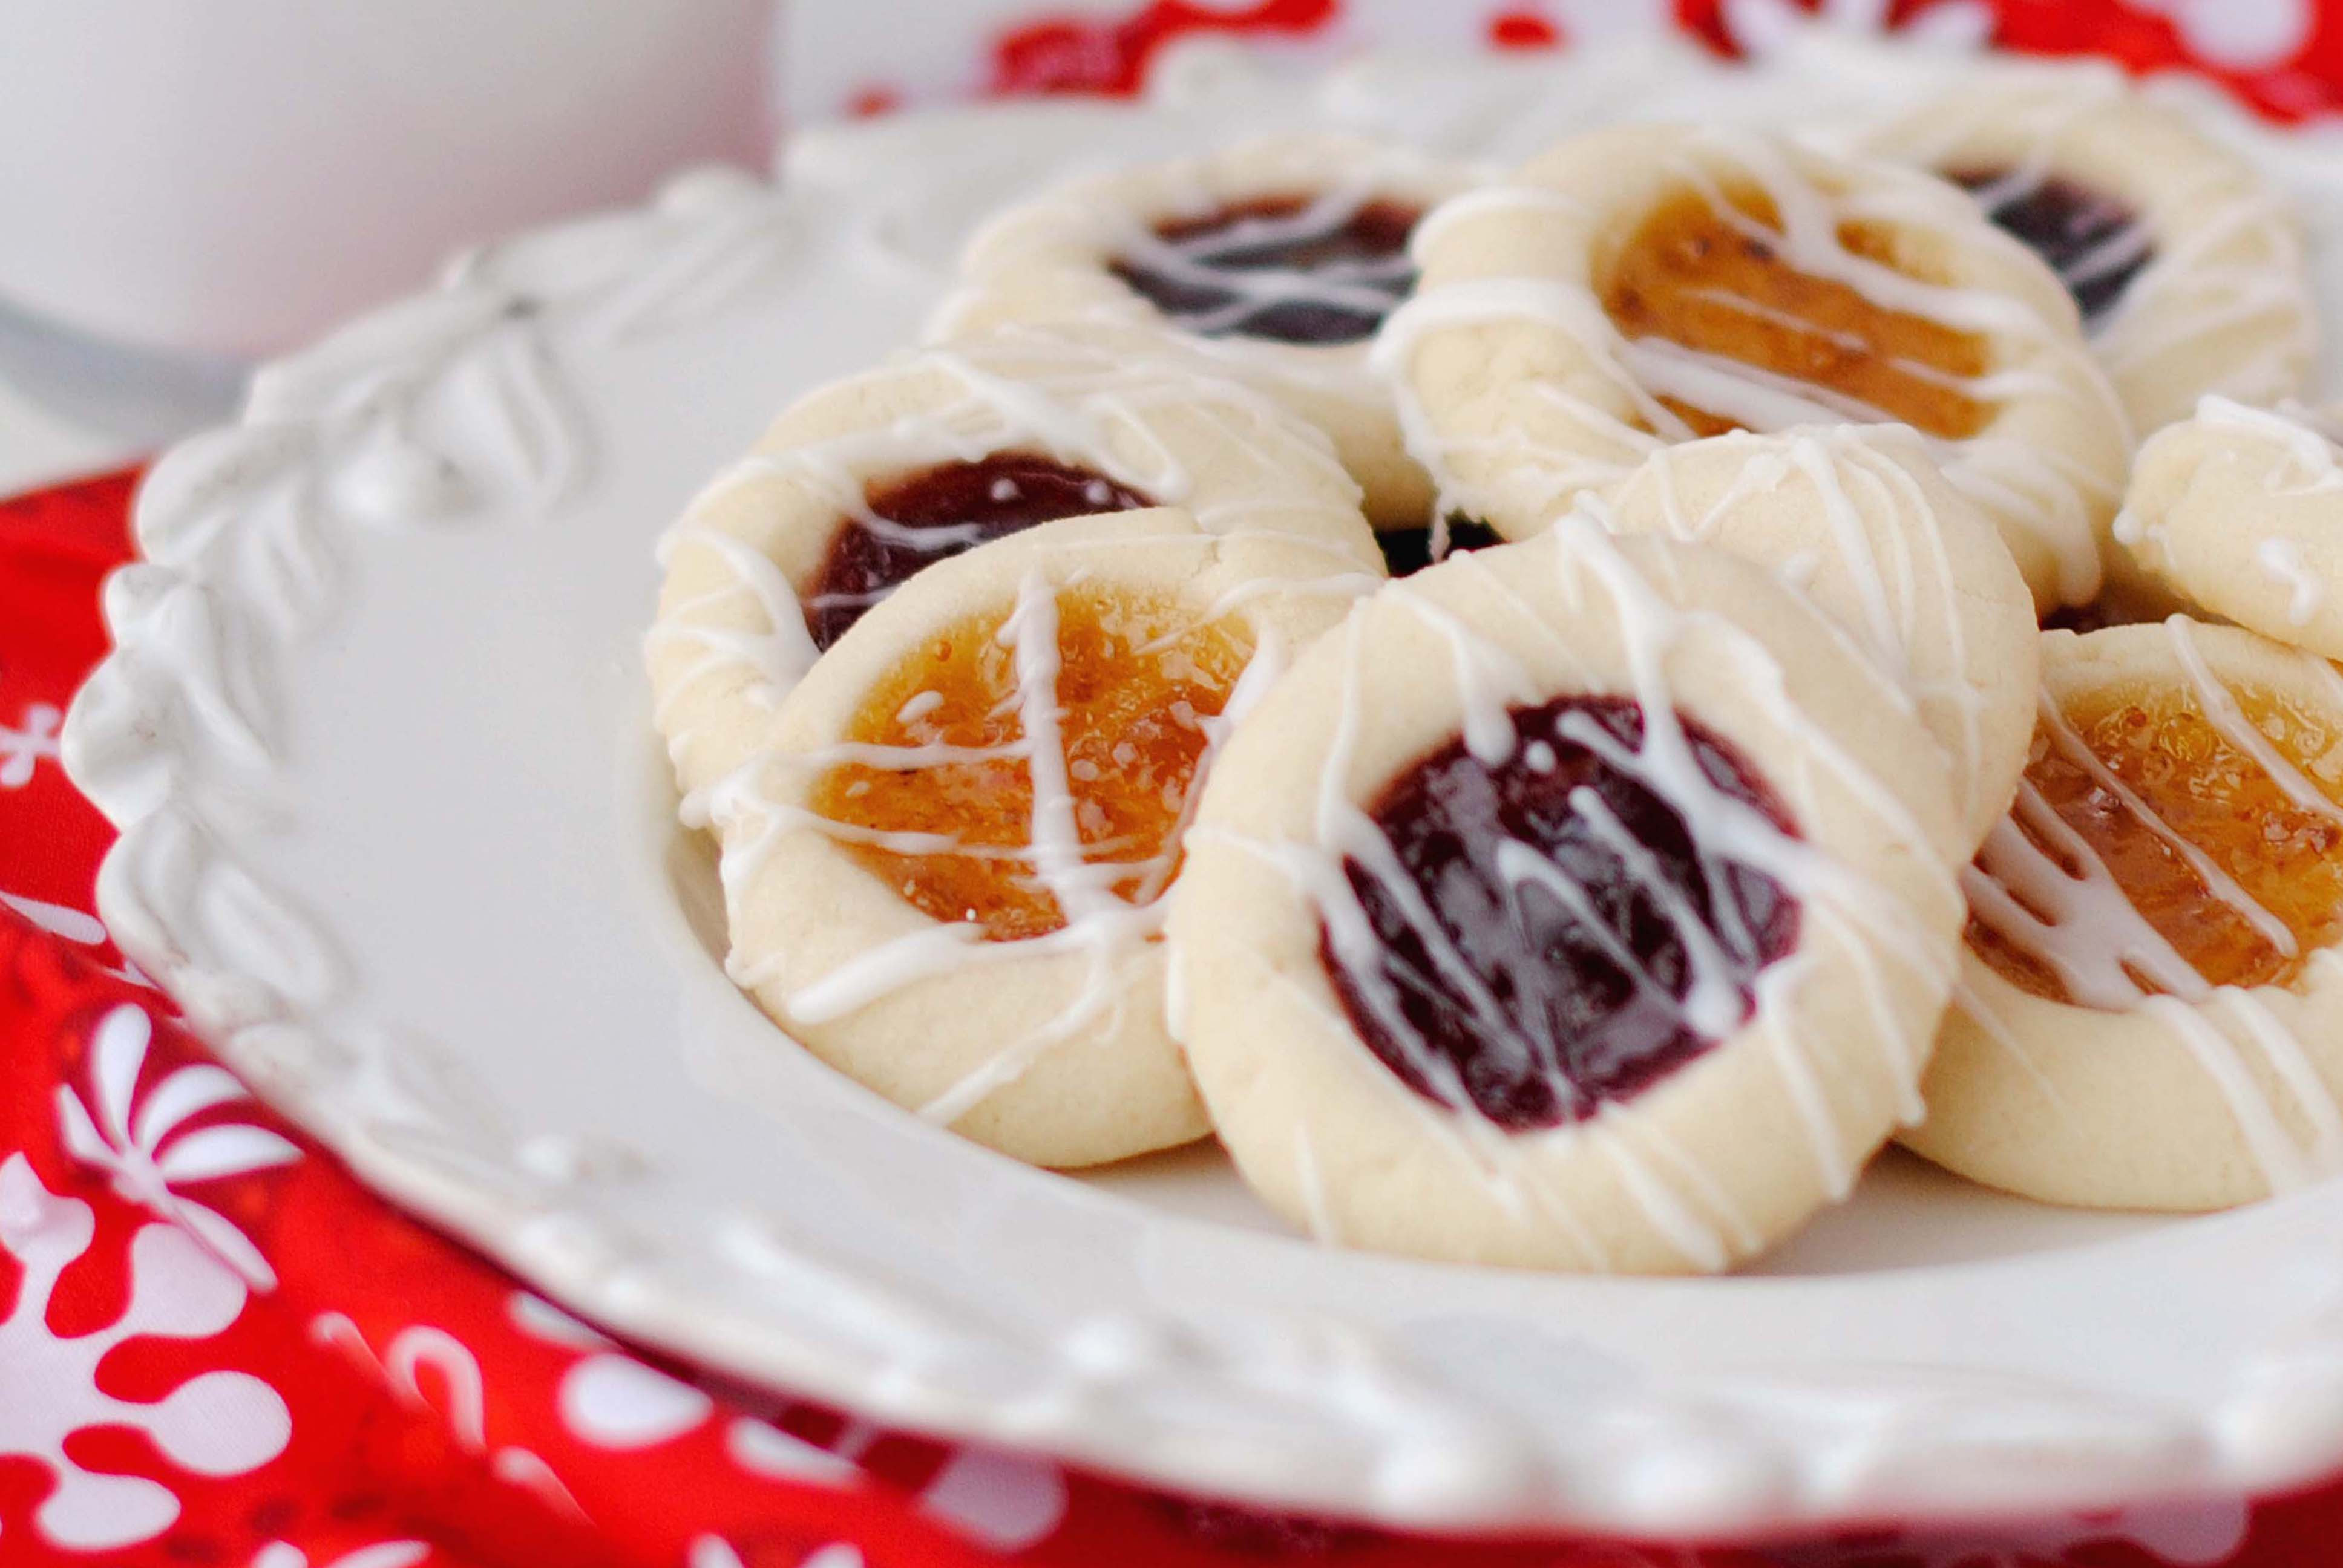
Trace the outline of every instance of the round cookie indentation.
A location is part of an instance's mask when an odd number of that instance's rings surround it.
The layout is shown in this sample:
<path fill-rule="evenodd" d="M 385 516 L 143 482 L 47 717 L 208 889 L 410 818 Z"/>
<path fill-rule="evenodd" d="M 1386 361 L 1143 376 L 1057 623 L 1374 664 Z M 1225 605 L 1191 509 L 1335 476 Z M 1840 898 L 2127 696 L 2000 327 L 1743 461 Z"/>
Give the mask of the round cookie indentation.
<path fill-rule="evenodd" d="M 2156 253 L 2144 223 L 2125 203 L 2069 179 L 2007 168 L 1969 167 L 1946 172 L 1946 177 L 1973 193 L 1997 226 L 2022 242 L 2050 266 L 2074 299 L 2087 331 L 2097 328 L 2121 300 L 2132 280 L 2153 261 Z"/>
<path fill-rule="evenodd" d="M 884 766 L 845 760 L 817 779 L 808 805 L 816 817 L 864 834 L 841 848 L 932 920 L 979 923 L 988 941 L 1014 941 L 1045 935 L 1067 925 L 1071 900 L 1104 894 L 1138 906 L 1157 898 L 1177 869 L 1177 836 L 1212 719 L 1220 714 L 1253 651 L 1241 625 L 1198 622 L 1192 611 L 1171 599 L 1098 588 L 1071 588 L 943 628 L 870 691 L 843 737 L 848 745 L 893 749 Z M 1054 814 L 1062 843 L 1036 842 L 1053 813 L 1036 810 L 1036 791 L 1064 791 Z"/>
<path fill-rule="evenodd" d="M 1163 219 L 1110 262 L 1109 269 L 1181 329 L 1209 337 L 1236 336 L 1308 345 L 1350 344 L 1368 338 L 1415 281 L 1406 245 L 1421 209 L 1350 190 L 1268 196 L 1230 203 L 1210 213 Z"/>
<path fill-rule="evenodd" d="M 1604 313 L 1624 337 L 1722 357 L 1835 396 L 1855 417 L 1902 421 L 1942 438 L 1974 436 L 1993 417 L 1993 407 L 1953 383 L 1976 381 L 1992 367 L 1986 338 L 1922 315 L 1884 308 L 1846 282 L 1802 272 L 1785 255 L 1780 216 L 1764 192 L 1744 186 L 1720 195 L 1690 189 L 1674 194 L 1648 213 L 1596 278 Z M 1901 271 L 1895 236 L 1875 226 L 1850 220 L 1837 225 L 1837 242 L 1846 254 Z M 1690 398 L 1661 394 L 1658 400 L 1701 437 L 1744 427 L 1742 418 L 1702 407 Z"/>
<path fill-rule="evenodd" d="M 845 519 L 802 596 L 809 631 L 817 649 L 826 649 L 870 607 L 918 571 L 975 546 L 1041 523 L 1076 517 L 1153 507 L 1159 503 L 1092 470 L 1035 454 L 1005 453 L 938 465 L 870 490 L 864 500 L 870 517 Z"/>
<path fill-rule="evenodd" d="M 2312 770 L 2331 769 L 2343 732 L 2335 719 L 2284 695 L 2235 681 L 2217 687 L 2137 684 L 2077 693 L 2062 706 L 2046 703 L 2016 814 L 1979 859 L 1979 872 L 2019 905 L 2046 902 L 2044 857 L 2082 887 L 2100 869 L 2159 940 L 2146 943 L 2117 925 L 2104 928 L 2111 946 L 2093 943 L 2088 922 L 2060 920 L 2062 940 L 2039 951 L 2006 938 L 1994 918 L 2000 901 L 1979 900 L 1968 930 L 1968 943 L 1995 971 L 2028 993 L 2053 1000 L 2120 1011 L 2148 993 L 2199 997 L 2216 986 L 2288 985 L 2299 977 L 2312 953 L 2343 937 L 2343 816 Z"/>
<path fill-rule="evenodd" d="M 1515 740 L 1503 761 L 1484 762 L 1459 738 L 1425 757 L 1387 786 L 1368 812 L 1390 849 L 1386 866 L 1346 858 L 1342 869 L 1379 943 L 1372 976 L 1353 973 L 1323 934 L 1321 953 L 1352 1023 L 1373 1053 L 1420 1095 L 1454 1111 L 1458 1091 L 1493 1125 L 1515 1132 L 1579 1121 L 1663 1079 L 1743 1025 L 1753 1011 L 1755 974 L 1795 945 L 1798 903 L 1765 872 L 1704 850 L 1676 809 L 1606 757 L 1643 749 L 1644 715 L 1629 698 L 1568 697 L 1510 712 Z M 1681 715 L 1676 718 L 1696 764 L 1719 790 L 1795 837 L 1785 811 L 1724 739 Z"/>

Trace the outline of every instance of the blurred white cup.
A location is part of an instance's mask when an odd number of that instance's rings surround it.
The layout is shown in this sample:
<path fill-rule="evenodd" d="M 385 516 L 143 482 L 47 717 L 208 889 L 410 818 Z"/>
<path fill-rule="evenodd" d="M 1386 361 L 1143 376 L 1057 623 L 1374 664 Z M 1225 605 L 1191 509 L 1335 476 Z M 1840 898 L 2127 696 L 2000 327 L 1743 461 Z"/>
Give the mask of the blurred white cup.
<path fill-rule="evenodd" d="M 773 0 L 75 0 L 11 7 L 0 68 L 0 301 L 54 324 L 126 345 L 192 354 L 246 354 L 283 347 L 368 302 L 419 286 L 455 246 L 581 208 L 643 196 L 665 173 L 697 160 L 765 162 L 769 133 Z"/>

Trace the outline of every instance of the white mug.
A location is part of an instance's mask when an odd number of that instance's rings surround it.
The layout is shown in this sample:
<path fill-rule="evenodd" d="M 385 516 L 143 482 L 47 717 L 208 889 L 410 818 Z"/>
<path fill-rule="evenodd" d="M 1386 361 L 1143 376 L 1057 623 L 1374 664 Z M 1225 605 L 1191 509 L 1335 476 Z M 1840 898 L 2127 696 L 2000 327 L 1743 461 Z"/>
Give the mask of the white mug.
<path fill-rule="evenodd" d="M 63 327 L 123 344 L 189 354 L 247 355 L 289 346 L 362 305 L 420 286 L 454 247 L 582 208 L 640 197 L 677 166 L 714 158 L 763 165 L 770 136 L 774 0 L 75 0 L 56 5 L 17 0 L 7 8 L 0 66 L 0 301 Z"/>

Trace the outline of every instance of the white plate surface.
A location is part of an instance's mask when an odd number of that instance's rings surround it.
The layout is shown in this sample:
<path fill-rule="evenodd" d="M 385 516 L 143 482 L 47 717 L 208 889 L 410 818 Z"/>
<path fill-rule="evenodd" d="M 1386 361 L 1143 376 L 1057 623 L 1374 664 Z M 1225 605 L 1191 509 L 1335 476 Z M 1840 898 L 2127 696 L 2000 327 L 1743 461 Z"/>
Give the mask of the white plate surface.
<path fill-rule="evenodd" d="M 1445 1526 L 1554 1524 L 1689 1535 L 1906 1513 L 1949 1515 L 2288 1483 L 2343 1462 L 2343 1191 L 2331 1186 L 2223 1217 L 2179 1222 L 2062 1211 L 1993 1196 L 1899 1156 L 1753 1274 L 1687 1282 L 1540 1277 L 1335 1253 L 1290 1236 L 1205 1149 L 1074 1180 L 1020 1168 L 889 1107 L 791 1047 L 726 980 L 710 855 L 678 828 L 637 651 L 656 594 L 653 536 L 789 397 L 910 339 L 973 218 L 1036 181 L 1112 159 L 1182 150 L 1296 119 L 1386 129 L 1475 156 L 1509 156 L 1615 113 L 1765 119 L 1902 101 L 1951 65 L 1865 43 L 1803 35 L 1758 74 L 1728 74 L 1674 45 L 1556 63 L 1364 64 L 1307 88 L 1270 85 L 1223 55 L 1177 56 L 1145 108 L 1056 104 L 808 134 L 777 189 L 738 175 L 688 177 L 649 206 L 519 239 L 469 258 L 443 285 L 263 374 L 240 424 L 187 443 L 155 472 L 137 519 L 146 558 L 108 591 L 117 651 L 80 698 L 66 736 L 73 775 L 124 830 L 101 878 L 102 912 L 236 1066 L 371 1181 L 618 1332 L 908 1425 L 1045 1449 L 1136 1477 L 1283 1506 Z M 2312 202 L 2325 255 L 2342 205 L 2331 145 L 2266 142 L 2266 156 Z"/>

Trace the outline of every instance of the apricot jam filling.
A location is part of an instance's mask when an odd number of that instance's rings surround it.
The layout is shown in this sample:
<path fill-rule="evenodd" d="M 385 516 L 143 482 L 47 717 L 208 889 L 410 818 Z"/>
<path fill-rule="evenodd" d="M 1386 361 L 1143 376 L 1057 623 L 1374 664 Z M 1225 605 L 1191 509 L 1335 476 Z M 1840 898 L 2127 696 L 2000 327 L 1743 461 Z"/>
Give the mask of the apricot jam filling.
<path fill-rule="evenodd" d="M 986 940 L 1006 941 L 1042 936 L 1066 926 L 1069 915 L 1039 871 L 1033 848 L 1034 783 L 1024 749 L 1029 715 L 1053 714 L 1083 863 L 1116 869 L 1100 879 L 1115 897 L 1135 905 L 1156 898 L 1176 871 L 1179 832 L 1207 740 L 1205 721 L 1220 713 L 1252 652 L 1249 631 L 1232 617 L 1206 624 L 1175 598 L 1095 585 L 1058 589 L 1055 698 L 1020 688 L 1018 650 L 1003 638 L 1011 606 L 976 614 L 939 631 L 870 690 L 842 738 L 850 744 L 937 750 L 933 759 L 910 754 L 899 769 L 849 760 L 816 779 L 809 809 L 825 819 L 860 832 L 839 839 L 844 850 L 935 920 L 980 924 Z"/>
<path fill-rule="evenodd" d="M 2313 951 L 2343 937 L 2343 822 L 2302 804 L 2206 715 L 2191 689 L 2174 684 L 2094 693 L 2065 709 L 2067 728 L 2098 763 L 2172 833 L 2201 852 L 2235 884 L 2226 898 L 2091 769 L 2038 727 L 2026 776 L 2043 801 L 2095 854 L 2140 915 L 2211 985 L 2286 984 L 2299 976 Z M 2265 691 L 2233 687 L 2244 720 L 2314 789 L 2330 798 L 2343 797 L 2343 726 L 2333 716 Z M 2046 963 L 1973 916 L 1966 940 L 1982 959 L 2014 985 L 2051 1000 L 2070 1001 L 2065 984 Z M 2285 926 L 2298 950 L 2285 953 L 2236 901 L 2238 890 Z M 2080 871 L 2073 858 L 2022 825 L 2029 841 L 2071 876 Z M 2147 993 L 2167 989 L 2129 965 L 2131 980 Z"/>
<path fill-rule="evenodd" d="M 1727 192 L 1728 215 L 1699 191 L 1684 191 L 1653 210 L 1602 269 L 1597 286 L 1608 318 L 1629 339 L 1655 338 L 1826 390 L 1940 437 L 1974 436 L 1994 416 L 1994 407 L 1960 388 L 1991 368 L 1988 341 L 1926 317 L 1882 308 L 1847 284 L 1800 272 L 1785 257 L 1776 209 L 1761 192 Z M 1877 225 L 1850 221 L 1837 229 L 1837 243 L 1849 253 L 1935 284 L 1894 231 Z M 1659 400 L 1703 437 L 1742 427 L 1735 419 L 1665 397 Z"/>

